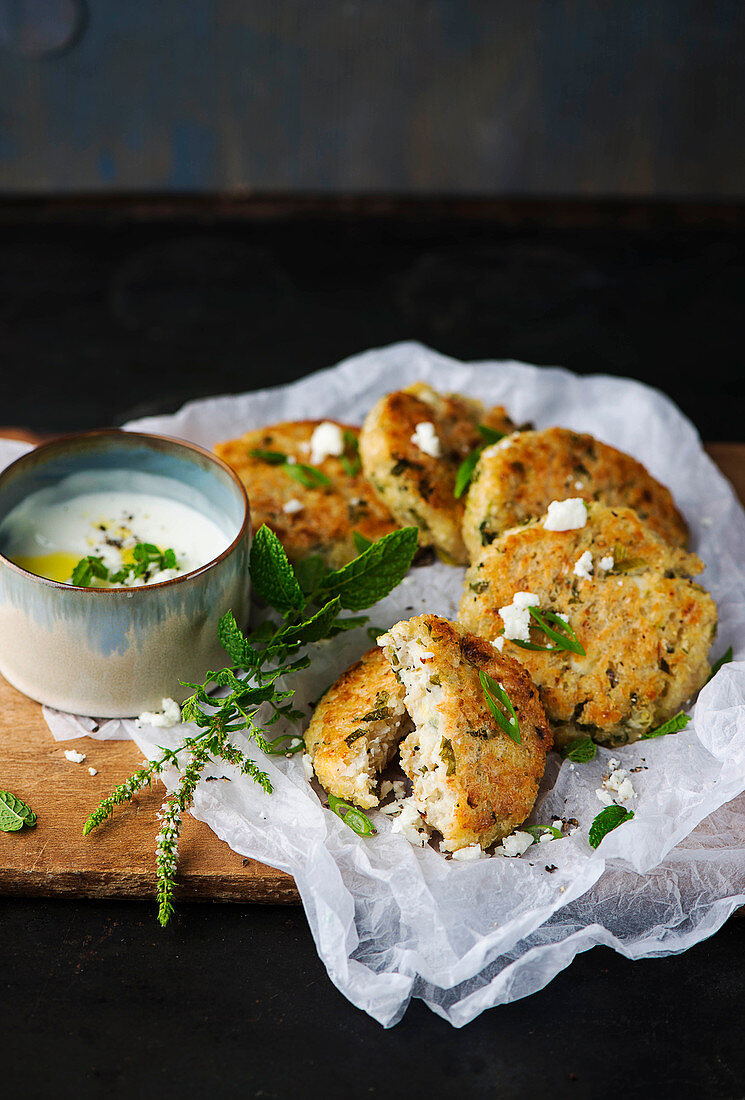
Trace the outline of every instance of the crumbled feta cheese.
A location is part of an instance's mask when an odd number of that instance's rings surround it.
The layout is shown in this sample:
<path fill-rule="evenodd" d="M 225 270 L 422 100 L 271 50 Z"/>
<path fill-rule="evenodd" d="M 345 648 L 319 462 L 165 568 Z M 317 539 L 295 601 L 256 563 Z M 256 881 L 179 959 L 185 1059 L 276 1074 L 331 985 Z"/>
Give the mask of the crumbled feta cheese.
<path fill-rule="evenodd" d="M 583 490 L 584 485 L 582 481 L 578 480 L 574 482 L 574 485 L 575 489 L 579 491 Z"/>
<path fill-rule="evenodd" d="M 89 767 L 88 770 L 89 775 L 94 776 L 98 775 L 98 770 L 93 767 Z"/>
<path fill-rule="evenodd" d="M 486 854 L 478 843 L 474 843 L 452 853 L 452 859 L 460 861 L 471 861 L 483 858 Z"/>
<path fill-rule="evenodd" d="M 136 724 L 140 726 L 144 725 L 167 728 L 178 724 L 181 720 L 181 707 L 171 698 L 164 698 L 162 701 L 162 707 L 161 711 L 155 712 L 144 712 L 140 714 L 136 720 Z"/>
<path fill-rule="evenodd" d="M 613 803 L 613 799 L 611 795 L 608 791 L 603 788 L 598 788 L 600 789 L 596 789 L 596 795 L 599 800 L 603 805 L 608 806 Z"/>
<path fill-rule="evenodd" d="M 432 422 L 421 422 L 416 425 L 414 433 L 411 437 L 411 442 L 415 444 L 424 453 L 436 458 L 441 456 L 441 444 Z"/>
<path fill-rule="evenodd" d="M 614 557 L 611 555 L 607 555 L 602 557 L 599 561 L 599 568 L 608 571 L 612 569 L 614 565 Z"/>
<path fill-rule="evenodd" d="M 78 752 L 74 750 L 65 750 L 64 754 L 67 760 L 74 763 L 82 763 L 86 758 L 86 754 Z"/>
<path fill-rule="evenodd" d="M 301 511 L 304 507 L 303 503 L 296 498 L 292 498 L 284 504 L 282 509 L 285 514 L 291 515 Z"/>
<path fill-rule="evenodd" d="M 510 639 L 529 641 L 530 614 L 528 610 L 529 606 L 539 606 L 539 597 L 532 593 L 523 591 L 514 593 L 512 603 L 499 609 L 499 613 L 504 623 L 504 637 Z"/>
<path fill-rule="evenodd" d="M 702 526 L 706 528 L 713 526 L 713 518 L 705 516 L 700 518 L 700 521 Z"/>
<path fill-rule="evenodd" d="M 295 456 L 289 455 L 288 455 L 286 459 L 286 463 L 289 465 L 293 465 L 297 463 L 297 460 Z"/>
<path fill-rule="evenodd" d="M 586 549 L 575 563 L 573 571 L 576 576 L 582 579 L 591 580 L 593 571 L 593 559 L 590 551 Z"/>
<path fill-rule="evenodd" d="M 506 856 L 513 857 L 521 856 L 533 844 L 533 838 L 531 834 L 523 831 L 518 830 L 502 840 L 502 847 Z"/>
<path fill-rule="evenodd" d="M 620 761 L 612 757 L 608 762 L 609 774 L 604 778 L 602 789 L 596 792 L 599 799 L 607 805 L 614 803 L 618 805 L 626 805 L 637 796 L 626 770 L 620 767 Z"/>
<path fill-rule="evenodd" d="M 580 498 L 570 498 L 562 501 L 552 501 L 549 505 L 547 515 L 543 527 L 548 530 L 559 532 L 581 528 L 585 526 L 587 519 L 587 508 L 585 502 Z"/>
<path fill-rule="evenodd" d="M 563 823 L 561 819 L 554 819 L 551 823 L 552 827 L 558 830 L 562 830 L 563 826 Z"/>
<path fill-rule="evenodd" d="M 492 646 L 500 652 L 502 652 L 504 643 L 504 637 L 501 635 L 492 641 Z"/>
<path fill-rule="evenodd" d="M 324 421 L 315 428 L 310 440 L 311 452 L 311 465 L 317 465 L 330 456 L 341 456 L 344 452 L 344 440 L 342 431 L 338 424 L 328 421 Z"/>
<path fill-rule="evenodd" d="M 401 833 L 412 845 L 423 847 L 427 844 L 429 838 L 424 821 L 412 800 L 408 800 L 401 804 L 401 813 L 392 825 L 392 832 Z"/>
<path fill-rule="evenodd" d="M 307 753 L 303 753 L 302 758 L 302 762 L 303 772 L 306 780 L 312 780 L 314 773 L 313 765 L 311 756 Z"/>

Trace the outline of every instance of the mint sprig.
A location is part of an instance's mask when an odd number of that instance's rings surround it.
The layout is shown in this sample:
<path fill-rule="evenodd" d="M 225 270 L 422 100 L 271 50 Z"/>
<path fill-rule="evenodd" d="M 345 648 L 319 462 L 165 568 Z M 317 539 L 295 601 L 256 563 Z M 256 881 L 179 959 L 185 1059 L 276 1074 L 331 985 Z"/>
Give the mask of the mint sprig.
<path fill-rule="evenodd" d="M 222 616 L 217 633 L 231 666 L 206 673 L 203 683 L 185 683 L 192 693 L 182 705 L 182 720 L 197 726 L 197 732 L 184 738 L 175 750 L 162 749 L 160 758 L 146 763 L 96 808 L 83 827 L 85 836 L 112 815 L 115 807 L 130 801 L 167 767 L 177 769 L 178 781 L 161 806 L 156 862 L 159 923 L 166 925 L 173 912 L 178 842 L 183 814 L 189 808 L 206 766 L 219 760 L 237 768 L 240 774 L 249 776 L 268 793 L 273 792 L 269 775 L 247 754 L 233 743 L 233 735 L 240 733 L 268 756 L 299 753 L 305 745 L 301 734 L 284 733 L 270 740 L 268 730 L 281 719 L 297 723 L 307 716 L 293 705 L 294 688 L 279 688 L 279 677 L 285 678 L 308 667 L 311 659 L 306 646 L 367 623 L 367 616 L 344 616 L 343 610 L 359 611 L 387 595 L 402 579 L 411 564 L 417 541 L 417 528 L 396 530 L 368 548 L 341 570 L 329 571 L 317 555 L 293 568 L 278 537 L 264 525 L 256 532 L 249 560 L 249 573 L 254 589 L 280 617 L 278 622 L 267 620 L 250 634 L 244 634 L 231 611 Z M 329 794 L 329 807 L 363 838 L 375 832 L 368 817 L 352 805 Z M 219 698 L 211 694 L 218 688 L 224 693 Z"/>
<path fill-rule="evenodd" d="M 676 733 L 684 729 L 692 720 L 690 716 L 681 712 L 666 722 L 655 729 L 647 732 L 641 736 L 641 740 L 650 739 Z"/>
<path fill-rule="evenodd" d="M 593 821 L 589 831 L 589 842 L 591 847 L 595 849 L 599 846 L 606 835 L 634 817 L 634 812 L 616 804 L 612 804 L 600 811 Z"/>
<path fill-rule="evenodd" d="M 597 751 L 597 747 L 594 741 L 589 737 L 582 737 L 571 741 L 564 746 L 561 750 L 561 755 L 563 759 L 578 763 L 585 763 L 589 762 L 595 758 Z"/>

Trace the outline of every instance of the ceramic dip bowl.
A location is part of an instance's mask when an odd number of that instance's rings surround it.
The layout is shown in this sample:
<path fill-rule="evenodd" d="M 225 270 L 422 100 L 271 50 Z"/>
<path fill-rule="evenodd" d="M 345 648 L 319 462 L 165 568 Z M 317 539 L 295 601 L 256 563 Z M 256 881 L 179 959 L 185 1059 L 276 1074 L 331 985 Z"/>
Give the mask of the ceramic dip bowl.
<path fill-rule="evenodd" d="M 246 623 L 249 609 L 248 559 L 251 533 L 249 505 L 243 484 L 227 465 L 200 447 L 165 437 L 109 430 L 66 437 L 41 445 L 0 472 L 0 673 L 25 695 L 54 708 L 92 717 L 123 717 L 160 709 L 164 698 L 171 697 L 180 702 L 188 693 L 178 681 L 202 681 L 206 670 L 224 667 L 227 658 L 217 638 L 218 620 L 230 608 L 241 626 Z M 198 513 L 190 528 L 199 527 L 203 516 L 213 535 L 211 557 L 177 576 L 132 587 L 82 587 L 39 576 L 11 560 L 14 518 L 37 499 L 67 506 L 73 484 L 104 500 L 109 493 L 129 492 L 165 500 L 163 515 L 184 513 L 184 505 Z M 168 543 L 178 552 L 178 531 Z"/>

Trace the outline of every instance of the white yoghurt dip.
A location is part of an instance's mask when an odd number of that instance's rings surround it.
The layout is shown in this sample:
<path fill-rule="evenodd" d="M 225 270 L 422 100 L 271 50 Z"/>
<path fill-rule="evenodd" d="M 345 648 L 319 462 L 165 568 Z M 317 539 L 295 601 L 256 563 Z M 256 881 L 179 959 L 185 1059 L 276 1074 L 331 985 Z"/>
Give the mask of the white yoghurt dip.
<path fill-rule="evenodd" d="M 89 556 L 100 558 L 109 573 L 114 574 L 134 561 L 133 549 L 140 543 L 152 544 L 162 553 L 172 549 L 175 554 L 175 567 L 163 569 L 157 561 L 150 564 L 144 575 L 113 584 L 109 580 L 93 577 L 91 584 L 100 587 L 131 587 L 162 582 L 205 565 L 224 551 L 233 537 L 201 511 L 182 500 L 157 492 L 169 479 L 122 469 L 101 474 L 74 474 L 60 481 L 57 486 L 32 493 L 9 513 L 0 525 L 0 546 L 4 555 L 28 571 L 53 580 L 70 583 L 73 569 L 80 560 Z M 115 484 L 132 487 L 119 488 L 109 487 Z M 187 495 L 180 485 L 178 495 Z M 106 488 L 93 487 L 106 482 Z"/>

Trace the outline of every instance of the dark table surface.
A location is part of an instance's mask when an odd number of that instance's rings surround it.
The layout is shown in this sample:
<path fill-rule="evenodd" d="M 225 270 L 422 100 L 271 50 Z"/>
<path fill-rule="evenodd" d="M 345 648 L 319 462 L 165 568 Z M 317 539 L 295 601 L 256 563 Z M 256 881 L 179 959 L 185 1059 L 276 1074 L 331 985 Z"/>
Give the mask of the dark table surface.
<path fill-rule="evenodd" d="M 600 210 L 553 208 L 374 207 L 333 210 L 275 205 L 252 210 L 155 204 L 97 207 L 44 204 L 0 207 L 0 421 L 50 432 L 117 423 L 135 414 L 178 407 L 185 398 L 285 382 L 367 347 L 413 337 L 460 358 L 512 357 L 589 372 L 627 373 L 667 390 L 710 440 L 741 440 L 745 381 L 741 350 L 745 271 L 742 211 Z M 294 908 L 183 904 L 171 928 L 160 931 L 149 903 L 4 899 L 0 908 L 1 1066 L 2 1094 L 86 1096 L 505 1096 L 745 1097 L 745 1045 L 742 1040 L 744 921 L 733 920 L 713 938 L 679 957 L 632 963 L 605 949 L 594 949 L 531 998 L 489 1012 L 458 1032 L 415 1002 L 397 1027 L 386 1032 L 337 993 L 316 955 L 303 913 Z"/>

